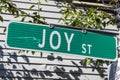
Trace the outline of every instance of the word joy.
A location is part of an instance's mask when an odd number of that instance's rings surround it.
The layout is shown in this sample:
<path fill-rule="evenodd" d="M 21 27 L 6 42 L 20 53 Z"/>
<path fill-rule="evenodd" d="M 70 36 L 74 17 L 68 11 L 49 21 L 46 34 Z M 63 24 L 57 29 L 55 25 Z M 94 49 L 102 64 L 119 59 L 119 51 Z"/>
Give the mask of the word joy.
<path fill-rule="evenodd" d="M 71 49 L 71 44 L 73 40 L 75 35 L 73 34 L 75 33 L 71 33 L 69 36 L 67 32 L 63 32 L 64 36 L 65 37 L 63 37 L 63 35 L 61 39 L 61 35 L 58 31 L 53 31 L 48 35 L 50 35 L 49 40 L 49 42 L 51 49 L 56 50 L 58 50 L 60 48 L 61 44 L 62 38 L 66 38 L 65 39 L 65 40 L 67 44 L 67 45 L 66 49 L 69 53 Z M 82 51 L 80 52 L 84 54 L 87 53 L 91 54 L 89 53 L 91 53 L 91 49 L 92 45 L 90 44 L 84 44 L 84 42 L 81 46 Z M 39 49 L 40 48 L 44 48 L 45 47 L 46 39 L 46 29 L 43 29 L 42 40 L 42 42 L 38 44 Z M 57 37 L 57 44 L 56 45 L 52 44 L 54 43 L 53 39 L 56 35 Z"/>

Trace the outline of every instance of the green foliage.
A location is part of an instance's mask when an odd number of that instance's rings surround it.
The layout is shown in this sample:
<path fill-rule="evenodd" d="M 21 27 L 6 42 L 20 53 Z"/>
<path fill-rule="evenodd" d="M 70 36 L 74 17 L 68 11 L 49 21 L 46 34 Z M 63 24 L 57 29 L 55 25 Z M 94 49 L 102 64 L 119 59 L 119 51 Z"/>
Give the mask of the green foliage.
<path fill-rule="evenodd" d="M 91 64 L 93 60 L 94 59 L 88 58 L 86 58 L 82 60 L 81 62 L 82 66 L 83 64 L 85 68 L 86 66 Z"/>
<path fill-rule="evenodd" d="M 35 53 L 35 51 L 31 51 L 32 55 L 36 54 Z"/>
<path fill-rule="evenodd" d="M 33 6 L 30 6 L 29 10 L 30 8 L 30 10 L 34 8 L 32 7 L 35 7 L 35 5 L 31 5 Z"/>
<path fill-rule="evenodd" d="M 39 13 L 40 13 L 41 9 L 40 7 L 41 3 L 40 0 L 37 0 L 39 1 L 35 4 L 30 6 L 29 9 L 31 10 L 36 6 L 38 6 L 38 11 L 34 12 L 31 14 L 18 8 L 17 9 L 17 5 L 12 3 L 12 1 L 10 0 L 0 0 L 0 8 L 1 6 L 0 10 L 0 14 L 7 13 L 8 13 L 14 16 L 14 18 L 17 18 L 22 17 L 21 20 L 23 23 L 24 21 L 28 22 L 40 24 L 47 24 L 47 21 L 46 23 L 45 18 L 41 17 Z M 4 19 L 1 15 L 0 17 L 0 21 L 3 21 Z M 44 0 L 46 1 L 48 0 Z"/>
<path fill-rule="evenodd" d="M 4 17 L 0 16 L 0 21 L 4 22 L 3 21 L 3 18 Z"/>
<path fill-rule="evenodd" d="M 108 61 L 99 60 L 99 59 L 94 60 L 92 58 L 85 58 L 85 59 L 81 60 L 81 64 L 84 65 L 84 67 L 87 67 L 87 66 L 94 66 L 95 68 L 102 67 L 103 66 L 103 63 L 107 63 L 110 64 L 110 62 Z M 108 62 L 109 62 L 109 63 Z"/>
<path fill-rule="evenodd" d="M 40 53 L 40 57 L 43 57 L 43 53 L 41 51 Z"/>
<path fill-rule="evenodd" d="M 63 6 L 66 6 L 66 8 L 61 10 L 60 12 L 61 12 L 63 16 L 61 18 L 59 21 L 61 21 L 65 24 L 71 26 L 75 26 L 89 28 L 94 28 L 99 29 L 101 25 L 104 29 L 107 25 L 114 25 L 114 19 L 112 15 L 104 12 L 103 11 L 99 11 L 95 8 L 91 7 L 92 8 L 86 8 L 80 9 L 76 8 L 78 9 L 73 8 L 68 4 L 67 3 Z"/>

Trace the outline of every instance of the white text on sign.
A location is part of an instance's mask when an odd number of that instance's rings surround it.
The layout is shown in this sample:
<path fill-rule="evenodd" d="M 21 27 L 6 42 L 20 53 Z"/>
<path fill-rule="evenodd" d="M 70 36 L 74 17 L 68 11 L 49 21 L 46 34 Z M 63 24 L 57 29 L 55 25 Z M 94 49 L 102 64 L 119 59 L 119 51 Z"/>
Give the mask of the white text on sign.
<path fill-rule="evenodd" d="M 52 31 L 50 35 L 49 41 L 50 47 L 54 50 L 56 50 L 60 48 L 61 44 L 61 36 L 59 32 L 57 31 Z M 69 52 L 71 49 L 71 43 L 74 37 L 74 33 L 71 33 L 70 37 L 69 38 L 67 32 L 64 32 L 64 36 L 67 44 L 67 49 L 65 49 Z M 81 46 L 82 50 L 82 53 L 85 54 L 86 53 L 91 54 L 91 50 L 92 46 L 91 44 L 84 44 L 84 42 Z M 43 29 L 42 42 L 38 44 L 39 49 L 40 48 L 44 48 L 46 39 L 46 29 Z M 58 37 L 57 40 L 58 38 L 57 42 L 58 40 L 57 45 L 54 45 L 53 42 L 53 38 L 55 35 Z"/>

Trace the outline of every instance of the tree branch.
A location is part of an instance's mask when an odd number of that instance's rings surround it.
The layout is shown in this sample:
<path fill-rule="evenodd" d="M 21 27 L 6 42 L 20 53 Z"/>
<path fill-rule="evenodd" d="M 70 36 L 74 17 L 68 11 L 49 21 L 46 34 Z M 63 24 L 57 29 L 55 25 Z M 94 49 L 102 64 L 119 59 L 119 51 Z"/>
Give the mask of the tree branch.
<path fill-rule="evenodd" d="M 43 21 L 39 20 L 41 19 L 37 17 L 33 17 L 35 16 L 28 14 L 30 13 L 25 13 L 27 12 L 20 10 L 22 9 L 17 8 L 16 6 L 11 3 L 6 1 L 7 0 L 0 0 L 3 2 L 7 4 L 12 8 L 16 9 L 18 12 L 23 13 L 26 15 L 24 16 L 30 17 L 37 21 L 39 21 L 39 23 L 43 24 L 47 24 L 47 22 Z M 19 15 L 19 14 L 18 13 L 18 15 Z"/>

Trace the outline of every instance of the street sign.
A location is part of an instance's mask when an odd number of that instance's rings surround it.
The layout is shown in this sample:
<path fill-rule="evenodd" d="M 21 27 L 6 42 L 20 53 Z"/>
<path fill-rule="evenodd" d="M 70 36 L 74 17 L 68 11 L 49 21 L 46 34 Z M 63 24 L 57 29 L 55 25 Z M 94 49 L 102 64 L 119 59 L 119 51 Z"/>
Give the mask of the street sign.
<path fill-rule="evenodd" d="M 30 24 L 26 23 L 11 22 L 8 27 L 7 39 L 6 42 L 9 47 L 18 48 L 33 50 L 47 51 L 54 52 L 69 54 L 73 54 L 80 55 L 88 57 L 98 58 L 100 59 L 115 60 L 117 56 L 116 53 L 116 41 L 115 37 L 107 35 L 100 34 L 91 32 L 83 33 L 82 30 L 78 30 L 59 27 L 55 27 L 52 29 L 47 25 Z"/>

